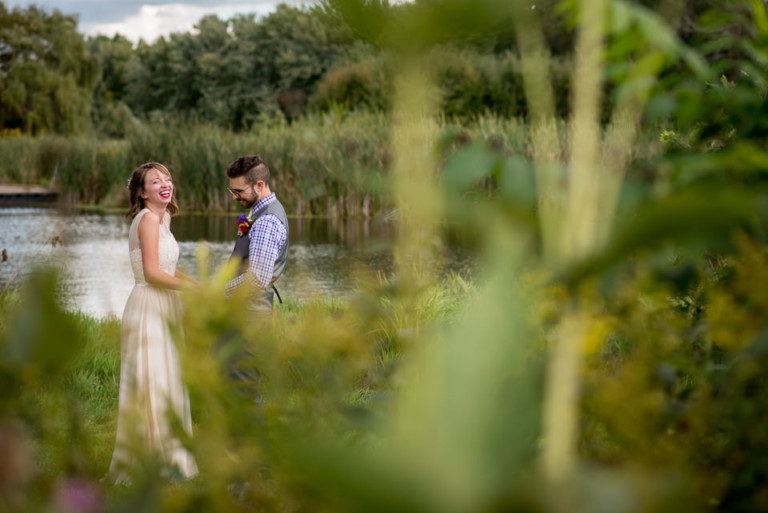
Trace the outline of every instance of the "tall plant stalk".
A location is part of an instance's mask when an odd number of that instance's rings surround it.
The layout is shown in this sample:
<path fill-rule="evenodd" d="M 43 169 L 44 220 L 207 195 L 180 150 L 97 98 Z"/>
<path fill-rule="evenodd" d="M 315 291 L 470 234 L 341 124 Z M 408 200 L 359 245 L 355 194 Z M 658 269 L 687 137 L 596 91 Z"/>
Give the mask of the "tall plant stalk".
<path fill-rule="evenodd" d="M 542 218 L 543 239 L 555 245 L 554 254 L 549 260 L 565 266 L 597 250 L 600 234 L 606 233 L 602 225 L 610 222 L 612 212 L 601 211 L 602 197 L 607 193 L 600 178 L 599 159 L 601 140 L 599 121 L 606 0 L 583 0 L 580 4 L 580 20 L 573 79 L 570 158 L 565 199 L 560 220 L 550 214 Z M 543 413 L 543 424 L 545 444 L 542 459 L 543 471 L 546 478 L 554 482 L 561 481 L 571 474 L 577 461 L 581 349 L 582 339 L 590 320 L 575 301 L 563 316 L 550 352 Z M 540 191 L 539 205 L 552 201 L 553 187 L 548 180 Z M 547 133 L 533 135 L 541 140 L 540 145 L 548 144 Z"/>
<path fill-rule="evenodd" d="M 626 168 L 636 139 L 644 104 L 654 80 L 653 73 L 640 77 L 642 86 L 620 97 L 604 132 L 600 125 L 606 15 L 610 7 L 609 0 L 581 0 L 579 10 L 579 27 L 573 76 L 572 115 L 570 125 L 570 146 L 567 180 L 561 180 L 557 173 L 558 147 L 550 90 L 546 86 L 546 59 L 541 32 L 534 14 L 521 10 L 518 27 L 518 38 L 523 63 L 527 98 L 532 115 L 532 140 L 536 165 L 542 237 L 546 263 L 557 268 L 566 267 L 599 251 L 607 241 L 615 215 Z M 543 424 L 545 444 L 542 456 L 542 471 L 550 482 L 561 482 L 572 473 L 577 462 L 577 448 L 579 432 L 579 397 L 583 340 L 591 322 L 588 314 L 579 303 L 578 296 L 574 296 L 556 331 L 549 356 L 543 412 Z"/>
<path fill-rule="evenodd" d="M 602 81 L 603 41 L 605 0 L 583 0 L 580 4 L 580 28 L 577 41 L 573 81 L 573 88 L 571 128 L 571 144 L 567 201 L 560 242 L 561 260 L 566 262 L 585 257 L 595 250 L 600 223 L 607 223 L 611 216 L 609 212 L 599 212 L 600 198 L 604 192 L 599 179 L 600 128 L 599 123 Z"/>
<path fill-rule="evenodd" d="M 532 147 L 531 157 L 535 165 L 538 196 L 538 209 L 541 222 L 541 234 L 545 261 L 553 262 L 558 254 L 558 236 L 562 214 L 564 189 L 561 183 L 561 165 L 562 151 L 560 143 L 553 91 L 549 69 L 550 53 L 546 47 L 540 22 L 535 12 L 516 1 L 515 6 L 515 16 L 518 45 L 520 50 L 522 74 L 530 116 L 530 136 Z"/>
<path fill-rule="evenodd" d="M 442 217 L 440 197 L 437 193 L 435 172 L 436 166 L 433 149 L 433 143 L 436 132 L 435 114 L 436 110 L 434 87 L 424 56 L 405 55 L 403 65 L 395 81 L 395 93 L 393 105 L 393 121 L 391 129 L 395 157 L 392 172 L 392 188 L 399 215 L 397 244 L 395 248 L 395 257 L 403 284 L 407 287 L 418 286 L 433 278 L 433 269 L 437 222 Z"/>

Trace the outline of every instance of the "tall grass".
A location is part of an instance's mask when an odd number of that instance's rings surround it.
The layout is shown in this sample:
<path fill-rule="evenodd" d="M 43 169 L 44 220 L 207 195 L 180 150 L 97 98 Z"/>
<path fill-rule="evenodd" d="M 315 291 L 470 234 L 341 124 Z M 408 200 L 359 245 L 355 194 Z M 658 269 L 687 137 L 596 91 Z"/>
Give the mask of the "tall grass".
<path fill-rule="evenodd" d="M 0 138 L 0 152 L 3 156 L 0 162 L 0 183 L 39 184 L 45 186 L 57 187 L 62 191 L 65 201 L 113 206 L 115 201 L 115 194 L 127 179 L 127 142 L 83 137 L 73 138 L 51 135 L 45 135 L 40 137 L 16 136 Z"/>
<path fill-rule="evenodd" d="M 143 125 L 130 131 L 124 140 L 112 140 L 95 137 L 69 138 L 54 136 L 31 137 L 21 136 L 0 138 L 0 183 L 36 183 L 60 187 L 65 201 L 111 207 L 127 205 L 125 184 L 131 170 L 140 163 L 151 160 L 166 163 L 176 177 L 179 198 L 185 209 L 197 211 L 227 211 L 233 208 L 231 199 L 226 193 L 225 167 L 241 154 L 259 153 L 268 163 L 272 171 L 273 187 L 291 214 L 327 216 L 373 216 L 394 206 L 389 175 L 394 155 L 390 134 L 392 121 L 382 113 L 342 112 L 309 116 L 290 124 L 274 119 L 257 123 L 250 132 L 236 133 L 211 125 L 198 125 L 167 121 Z M 441 159 L 457 147 L 473 141 L 482 142 L 506 155 L 530 155 L 531 148 L 526 124 L 519 120 L 486 116 L 469 125 L 461 125 L 445 120 L 437 123 L 438 139 L 443 141 Z"/>

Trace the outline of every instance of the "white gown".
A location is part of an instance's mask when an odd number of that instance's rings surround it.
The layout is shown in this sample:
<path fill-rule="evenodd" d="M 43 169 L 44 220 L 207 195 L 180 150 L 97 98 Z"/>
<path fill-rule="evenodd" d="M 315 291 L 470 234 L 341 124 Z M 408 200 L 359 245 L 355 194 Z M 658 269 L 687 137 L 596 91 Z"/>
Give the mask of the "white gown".
<path fill-rule="evenodd" d="M 182 478 L 189 478 L 197 474 L 197 467 L 193 457 L 173 434 L 172 424 L 180 424 L 190 436 L 192 427 L 188 394 L 183 384 L 177 348 L 169 325 L 180 326 L 180 315 L 178 299 L 175 290 L 158 288 L 148 285 L 144 277 L 141 252 L 137 231 L 140 220 L 150 210 L 144 209 L 137 214 L 131 225 L 129 235 L 129 253 L 136 283 L 128 299 L 123 313 L 121 333 L 121 367 L 118 421 L 115 449 L 107 476 L 109 480 L 119 483 L 127 483 L 129 470 L 139 468 L 141 454 L 151 453 L 160 459 L 167 469 L 175 467 Z M 179 247 L 169 228 L 170 216 L 167 212 L 160 227 L 158 251 L 160 269 L 174 276 L 179 254 Z"/>

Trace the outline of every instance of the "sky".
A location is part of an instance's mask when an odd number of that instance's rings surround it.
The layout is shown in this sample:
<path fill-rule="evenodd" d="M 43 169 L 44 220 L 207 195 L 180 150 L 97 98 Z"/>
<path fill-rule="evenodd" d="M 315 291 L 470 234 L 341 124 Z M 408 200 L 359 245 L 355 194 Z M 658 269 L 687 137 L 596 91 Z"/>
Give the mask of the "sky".
<path fill-rule="evenodd" d="M 101 34 L 111 36 L 117 33 L 122 34 L 135 43 L 142 38 L 147 42 L 151 43 L 161 36 L 167 36 L 174 32 L 188 32 L 204 15 L 215 14 L 222 19 L 227 19 L 237 14 L 253 13 L 260 17 L 275 10 L 277 4 L 284 3 L 295 6 L 314 4 L 314 0 L 253 0 L 249 2 L 242 0 L 185 0 L 181 1 L 163 0 L 46 0 L 23 1 L 3 0 L 8 9 L 18 6 L 25 8 L 33 4 L 50 13 L 56 8 L 63 13 L 78 15 L 78 31 L 89 36 Z"/>

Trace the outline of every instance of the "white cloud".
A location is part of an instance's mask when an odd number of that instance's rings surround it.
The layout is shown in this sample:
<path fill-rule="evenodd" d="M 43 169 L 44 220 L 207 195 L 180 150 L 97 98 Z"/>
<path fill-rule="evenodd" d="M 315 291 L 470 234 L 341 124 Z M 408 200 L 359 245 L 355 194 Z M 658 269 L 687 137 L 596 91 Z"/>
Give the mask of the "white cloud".
<path fill-rule="evenodd" d="M 253 13 L 260 17 L 273 11 L 276 3 L 256 3 L 252 2 L 239 4 L 233 3 L 226 3 L 216 6 L 202 6 L 178 3 L 155 5 L 143 4 L 137 14 L 128 16 L 118 22 L 103 23 L 91 22 L 81 22 L 78 29 L 85 34 L 94 36 L 100 34 L 112 36 L 118 33 L 123 35 L 135 43 L 142 39 L 150 43 L 154 42 L 159 36 L 167 36 L 172 33 L 191 31 L 203 16 L 214 14 L 223 20 L 227 19 L 237 14 Z"/>

